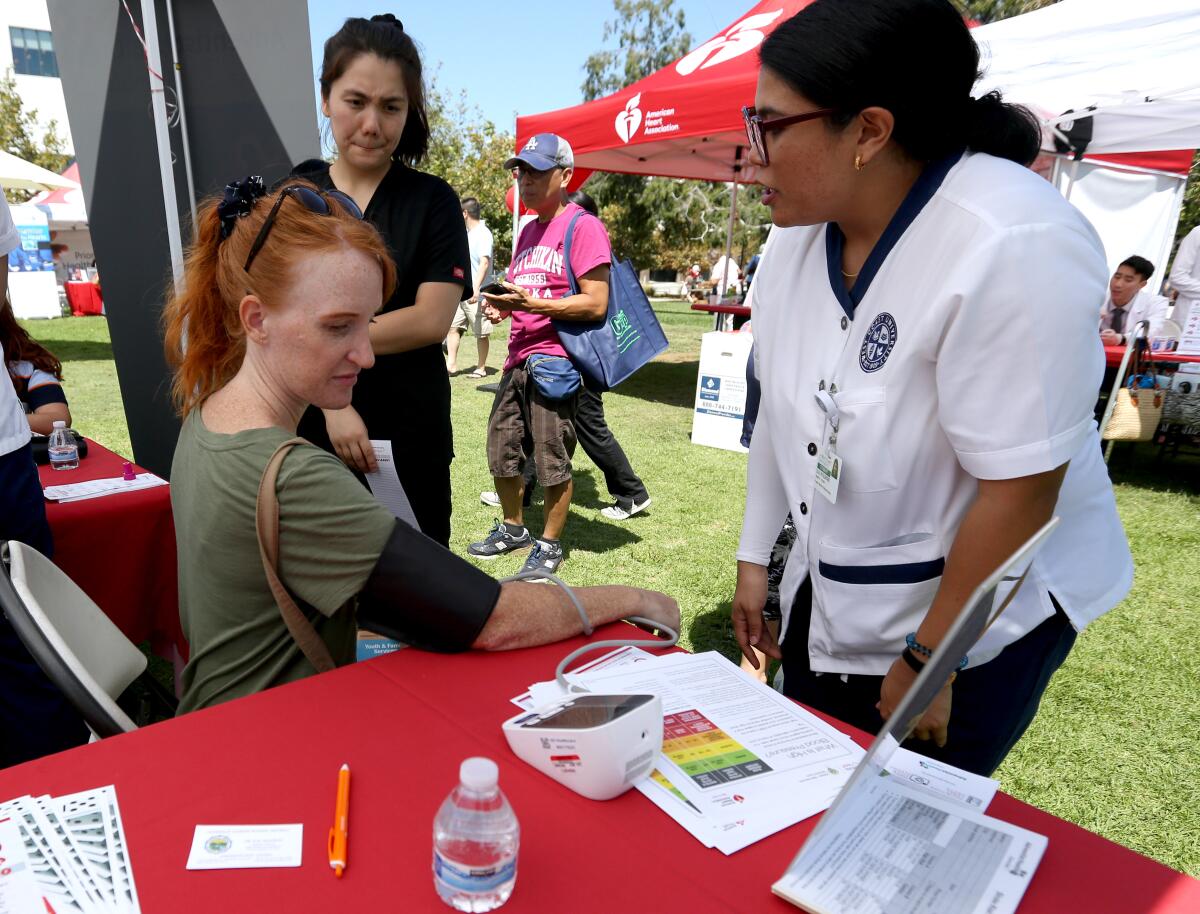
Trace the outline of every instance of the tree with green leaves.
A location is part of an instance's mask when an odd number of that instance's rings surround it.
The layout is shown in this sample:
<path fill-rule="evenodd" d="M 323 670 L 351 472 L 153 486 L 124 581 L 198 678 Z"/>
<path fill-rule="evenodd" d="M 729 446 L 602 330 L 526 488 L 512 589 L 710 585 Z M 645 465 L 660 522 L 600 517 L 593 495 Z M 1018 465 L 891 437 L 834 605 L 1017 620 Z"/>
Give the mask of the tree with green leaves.
<path fill-rule="evenodd" d="M 981 24 L 997 21 L 1025 13 L 1050 5 L 1059 0 L 953 0 L 955 6 L 959 8 L 965 17 Z"/>
<path fill-rule="evenodd" d="M 39 124 L 36 110 L 26 110 L 17 91 L 15 81 L 10 74 L 0 78 L 0 149 L 27 161 L 59 174 L 70 160 L 64 139 L 58 134 L 58 124 L 52 120 L 44 128 Z M 21 203 L 33 196 L 33 192 L 22 190 L 5 190 L 6 196 L 11 203 Z"/>
<path fill-rule="evenodd" d="M 505 195 L 512 179 L 503 166 L 504 161 L 511 156 L 515 140 L 511 133 L 500 130 L 467 103 L 465 93 L 456 98 L 448 97 L 433 84 L 429 88 L 427 106 L 430 128 L 429 152 L 422 165 L 423 169 L 446 180 L 461 198 L 474 197 L 479 200 L 483 217 L 493 235 L 495 264 L 504 266 L 510 258 L 513 243 L 511 214 L 505 206 Z"/>

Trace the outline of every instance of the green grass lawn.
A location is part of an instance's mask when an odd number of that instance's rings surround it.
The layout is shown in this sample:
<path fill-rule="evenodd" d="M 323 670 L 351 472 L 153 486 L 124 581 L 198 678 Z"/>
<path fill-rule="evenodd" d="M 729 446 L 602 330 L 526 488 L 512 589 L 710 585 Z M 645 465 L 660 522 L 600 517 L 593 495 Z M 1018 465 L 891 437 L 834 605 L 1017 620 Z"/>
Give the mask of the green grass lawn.
<path fill-rule="evenodd" d="M 1117 500 L 1136 559 L 1137 579 L 1129 599 L 1085 631 L 1046 694 L 1038 718 L 998 773 L 1004 791 L 1192 875 L 1200 876 L 1200 664 L 1200 463 L 1195 458 L 1158 463 L 1153 447 L 1118 449 L 1111 465 Z M 561 573 L 571 584 L 622 583 L 663 590 L 680 600 L 686 646 L 735 654 L 728 618 L 735 577 L 734 558 L 744 497 L 744 456 L 690 444 L 691 411 L 701 335 L 712 322 L 679 302 L 656 303 L 671 349 L 604 400 L 609 422 L 651 492 L 653 507 L 624 524 L 605 521 L 597 511 L 609 501 L 602 476 L 580 452 L 577 456 L 576 494 L 564 539 L 568 554 Z M 25 325 L 63 359 L 76 429 L 126 455 L 130 449 L 104 318 L 73 318 Z M 485 461 L 485 426 L 492 395 L 476 390 L 482 382 L 460 375 L 452 380 L 455 437 L 453 547 L 458 552 L 489 528 L 496 511 L 479 503 L 479 491 L 492 488 Z M 523 555 L 484 564 L 497 577 L 519 570 Z M 503 361 L 505 327 L 496 332 L 489 364 L 497 369 Z M 526 518 L 535 531 L 541 530 L 542 506 L 539 494 Z M 466 338 L 459 363 L 472 365 L 474 341 Z"/>

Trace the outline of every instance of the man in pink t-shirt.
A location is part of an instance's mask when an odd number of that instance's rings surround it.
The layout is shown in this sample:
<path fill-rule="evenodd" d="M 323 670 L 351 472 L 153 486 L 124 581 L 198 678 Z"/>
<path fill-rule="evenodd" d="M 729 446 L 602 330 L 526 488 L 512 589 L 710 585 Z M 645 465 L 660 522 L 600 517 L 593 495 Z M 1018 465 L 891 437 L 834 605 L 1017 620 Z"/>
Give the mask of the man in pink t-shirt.
<path fill-rule="evenodd" d="M 512 316 L 509 351 L 488 422 L 488 461 L 504 515 L 484 540 L 470 545 L 468 554 L 485 559 L 533 546 L 523 569 L 555 573 L 562 560 L 561 534 L 568 514 L 572 493 L 571 459 L 576 443 L 574 424 L 575 396 L 551 401 L 537 387 L 526 366 L 531 355 L 567 358 L 552 320 L 597 321 L 604 317 L 608 306 L 609 239 L 601 221 L 564 198 L 573 170 L 573 154 L 567 141 L 553 134 L 540 134 L 531 138 L 517 155 L 505 163 L 517 176 L 522 204 L 538 214 L 520 233 L 504 286 L 510 291 L 503 295 L 484 294 L 486 315 L 494 324 Z M 545 522 L 542 536 L 535 540 L 524 527 L 522 505 L 524 460 L 532 458 L 545 493 Z M 580 292 L 572 296 L 563 254 L 566 229 L 578 213 L 572 236 L 571 265 Z"/>

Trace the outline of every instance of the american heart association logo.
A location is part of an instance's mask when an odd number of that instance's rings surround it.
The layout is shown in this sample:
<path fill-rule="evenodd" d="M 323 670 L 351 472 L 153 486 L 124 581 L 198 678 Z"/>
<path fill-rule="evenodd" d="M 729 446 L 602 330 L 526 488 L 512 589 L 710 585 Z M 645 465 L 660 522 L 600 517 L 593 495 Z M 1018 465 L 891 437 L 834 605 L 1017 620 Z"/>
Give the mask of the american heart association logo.
<path fill-rule="evenodd" d="M 684 77 L 699 69 L 706 69 L 752 51 L 762 43 L 766 34 L 764 30 L 783 14 L 783 9 L 747 16 L 731 27 L 724 33 L 696 48 L 677 62 L 676 71 Z"/>
<path fill-rule="evenodd" d="M 642 122 L 642 113 L 639 108 L 640 100 L 640 93 L 631 98 L 626 104 L 625 108 L 616 117 L 614 126 L 618 135 L 624 143 L 628 143 L 635 135 Z"/>

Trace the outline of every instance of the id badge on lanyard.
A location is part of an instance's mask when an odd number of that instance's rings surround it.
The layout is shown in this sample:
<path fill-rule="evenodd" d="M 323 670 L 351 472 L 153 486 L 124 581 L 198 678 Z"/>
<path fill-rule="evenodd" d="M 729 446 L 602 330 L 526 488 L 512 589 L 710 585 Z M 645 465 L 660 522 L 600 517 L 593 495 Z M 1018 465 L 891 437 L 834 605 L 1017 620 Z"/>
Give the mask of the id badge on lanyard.
<path fill-rule="evenodd" d="M 818 404 L 825 413 L 826 421 L 830 428 L 826 444 L 818 451 L 815 478 L 815 487 L 824 498 L 832 504 L 836 503 L 840 478 L 845 469 L 844 462 L 836 451 L 840 414 L 832 393 L 837 389 L 832 387 L 830 391 L 820 390 L 815 395 Z"/>

